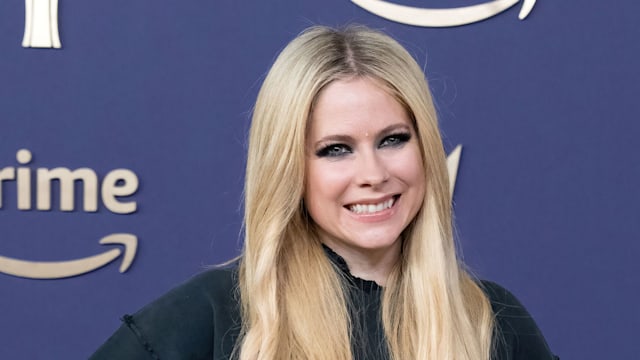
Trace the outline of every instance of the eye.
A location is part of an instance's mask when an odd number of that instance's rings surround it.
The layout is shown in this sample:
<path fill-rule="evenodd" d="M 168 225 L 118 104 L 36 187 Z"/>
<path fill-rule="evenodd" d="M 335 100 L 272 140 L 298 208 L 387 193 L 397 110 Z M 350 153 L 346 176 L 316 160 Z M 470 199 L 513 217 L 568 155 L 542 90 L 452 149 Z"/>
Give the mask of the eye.
<path fill-rule="evenodd" d="M 411 133 L 396 133 L 398 134 L 393 134 L 385 137 L 381 142 L 379 146 L 380 148 L 389 147 L 397 147 L 401 146 L 409 141 L 411 137 Z"/>
<path fill-rule="evenodd" d="M 351 148 L 347 145 L 343 144 L 330 144 L 320 149 L 316 152 L 316 156 L 321 157 L 338 157 L 343 156 L 352 152 Z"/>

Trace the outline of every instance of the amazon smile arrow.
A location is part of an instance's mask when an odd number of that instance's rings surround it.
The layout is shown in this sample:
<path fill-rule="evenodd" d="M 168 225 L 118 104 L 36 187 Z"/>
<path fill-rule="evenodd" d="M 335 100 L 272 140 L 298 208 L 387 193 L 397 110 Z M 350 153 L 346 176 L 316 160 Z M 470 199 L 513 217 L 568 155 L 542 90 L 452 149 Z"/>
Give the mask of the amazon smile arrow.
<path fill-rule="evenodd" d="M 71 277 L 79 275 L 95 270 L 108 264 L 120 256 L 122 252 L 119 248 L 115 248 L 100 254 L 80 259 L 56 262 L 38 262 L 15 259 L 0 256 L 0 272 L 19 277 L 35 279 L 57 279 Z M 128 270 L 135 256 L 137 249 L 137 238 L 135 235 L 123 233 L 116 233 L 104 237 L 98 242 L 101 244 L 117 244 L 124 245 L 124 253 L 122 263 L 119 270 L 122 273 Z"/>
<path fill-rule="evenodd" d="M 352 2 L 370 12 L 386 19 L 410 25 L 426 27 L 446 27 L 459 26 L 481 21 L 496 15 L 504 11 L 517 4 L 520 0 L 495 0 L 480 4 L 463 7 L 441 9 L 412 7 L 388 2 L 381 0 L 352 0 Z M 535 4 L 536 0 L 523 0 L 523 6 L 519 14 L 519 19 L 524 20 L 529 14 Z"/>

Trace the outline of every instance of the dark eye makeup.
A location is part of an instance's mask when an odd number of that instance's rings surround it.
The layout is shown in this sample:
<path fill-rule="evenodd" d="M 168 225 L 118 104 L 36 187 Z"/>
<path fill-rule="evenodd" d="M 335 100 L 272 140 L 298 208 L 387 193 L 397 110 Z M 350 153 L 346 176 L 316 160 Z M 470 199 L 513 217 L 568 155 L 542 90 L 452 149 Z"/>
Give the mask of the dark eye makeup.
<path fill-rule="evenodd" d="M 339 143 L 330 144 L 316 151 L 316 156 L 321 157 L 338 157 L 352 152 L 350 147 L 348 145 Z"/>
<path fill-rule="evenodd" d="M 380 148 L 387 147 L 397 147 L 401 146 L 406 143 L 411 139 L 411 134 L 407 132 L 402 132 L 398 133 L 392 134 L 383 138 L 379 146 Z"/>
<path fill-rule="evenodd" d="M 332 158 L 344 156 L 353 152 L 351 146 L 343 143 L 332 143 L 318 149 L 314 154 L 318 157 L 325 157 Z M 379 142 L 378 148 L 401 147 L 411 139 L 411 133 L 407 132 L 398 132 L 386 136 Z"/>

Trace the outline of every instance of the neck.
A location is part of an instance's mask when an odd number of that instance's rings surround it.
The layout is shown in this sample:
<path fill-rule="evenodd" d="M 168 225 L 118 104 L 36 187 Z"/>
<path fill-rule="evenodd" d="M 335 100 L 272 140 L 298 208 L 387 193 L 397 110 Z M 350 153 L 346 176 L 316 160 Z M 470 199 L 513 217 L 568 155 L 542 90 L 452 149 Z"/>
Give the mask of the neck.
<path fill-rule="evenodd" d="M 385 286 L 389 274 L 399 259 L 401 242 L 397 240 L 392 246 L 382 249 L 355 249 L 345 245 L 331 241 L 323 241 L 323 243 L 344 259 L 352 276 L 366 280 L 373 281 L 381 286 Z"/>

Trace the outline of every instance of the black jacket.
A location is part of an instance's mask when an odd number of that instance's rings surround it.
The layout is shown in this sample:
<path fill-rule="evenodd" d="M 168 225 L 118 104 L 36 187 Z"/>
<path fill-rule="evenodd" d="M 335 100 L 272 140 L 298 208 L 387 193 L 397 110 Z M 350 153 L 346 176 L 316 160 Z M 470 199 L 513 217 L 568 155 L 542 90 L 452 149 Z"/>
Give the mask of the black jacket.
<path fill-rule="evenodd" d="M 125 315 L 121 326 L 89 360 L 110 360 L 155 359 L 170 360 L 204 359 L 225 360 L 229 359 L 240 330 L 240 313 L 237 289 L 237 268 L 210 270 L 196 276 L 145 307 L 132 316 Z M 550 351 L 539 329 L 527 311 L 511 293 L 495 283 L 482 281 L 483 285 L 496 317 L 495 348 L 494 360 L 548 360 L 556 359 Z M 344 260 L 328 249 L 329 256 L 339 269 L 346 272 L 351 283 L 349 294 L 355 310 L 351 314 L 354 325 L 353 348 L 354 360 L 368 360 L 387 359 L 387 351 L 379 315 L 381 288 L 373 282 L 350 276 Z"/>

